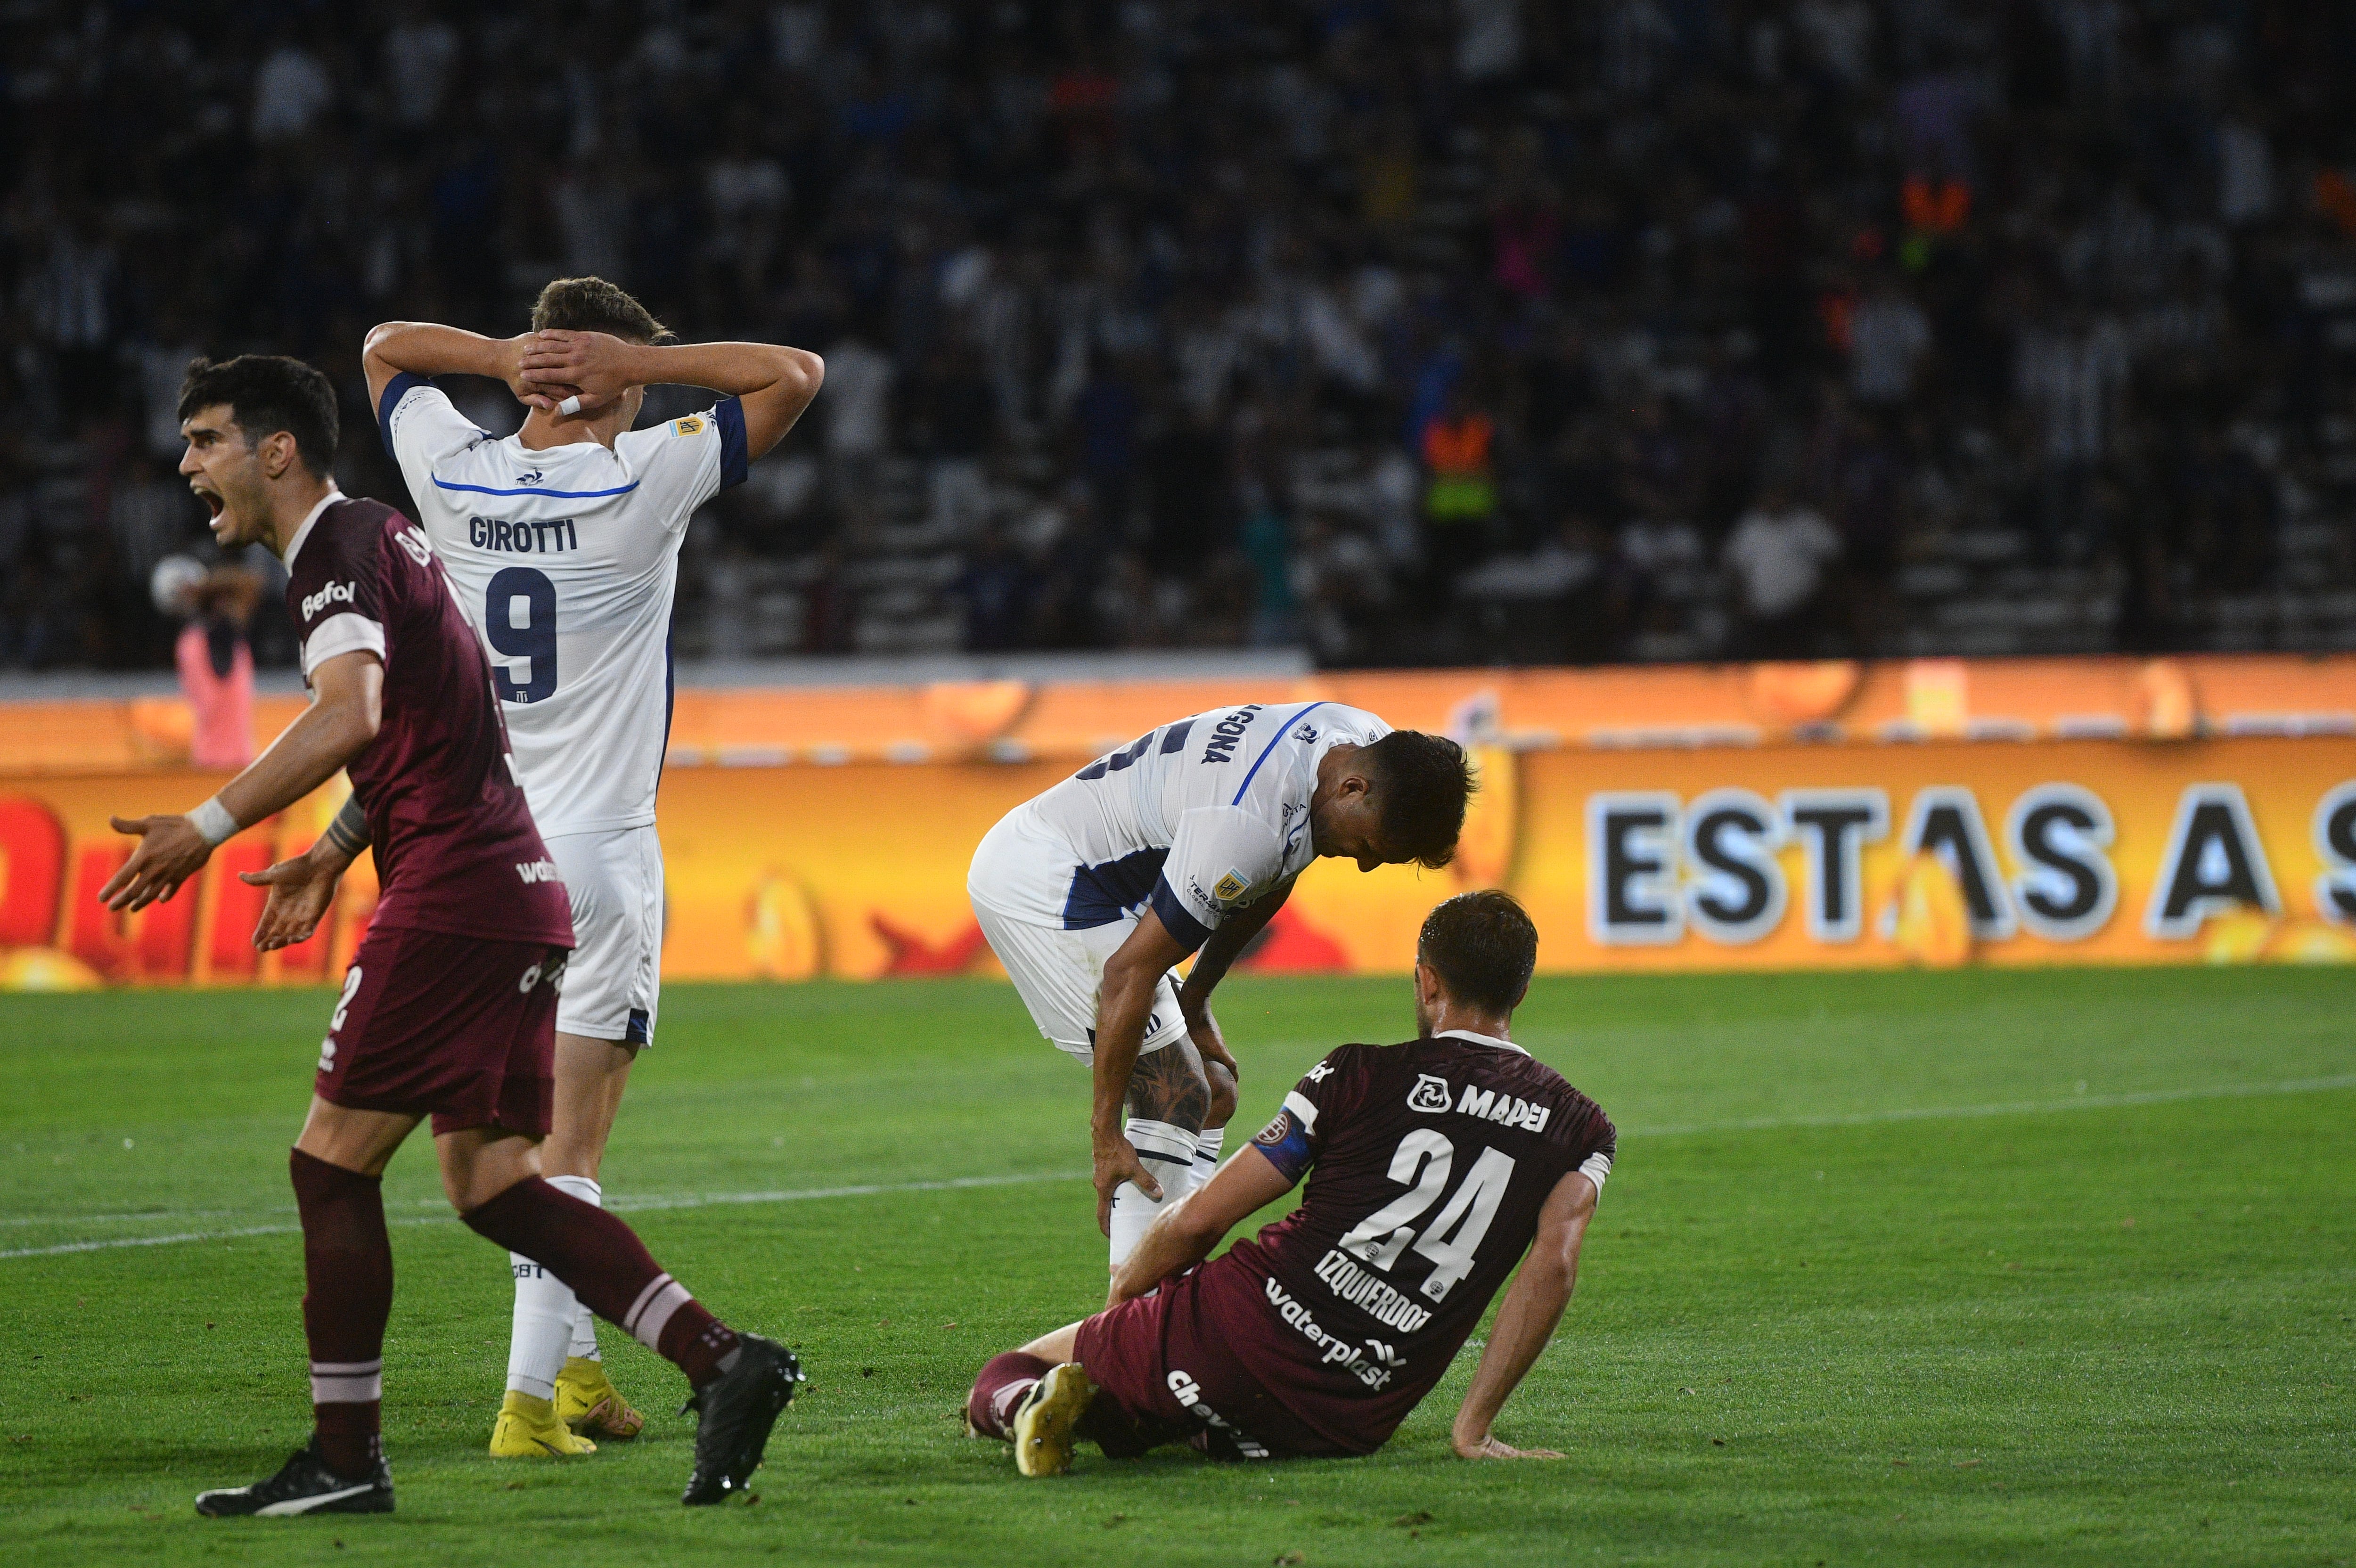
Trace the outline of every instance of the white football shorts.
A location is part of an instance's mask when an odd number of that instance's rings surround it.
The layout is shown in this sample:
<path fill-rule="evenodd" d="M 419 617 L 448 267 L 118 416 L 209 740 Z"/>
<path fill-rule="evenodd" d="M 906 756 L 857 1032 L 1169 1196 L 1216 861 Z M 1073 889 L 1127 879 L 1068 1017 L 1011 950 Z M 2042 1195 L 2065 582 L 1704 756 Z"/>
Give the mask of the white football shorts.
<path fill-rule="evenodd" d="M 1135 929 L 1134 918 L 1081 930 L 1066 930 L 1012 919 L 975 901 L 973 907 L 985 937 L 1009 974 L 1044 1038 L 1084 1064 L 1092 1064 L 1098 993 L 1105 963 Z M 1151 1053 L 1183 1037 L 1186 1032 L 1171 975 L 1161 976 L 1139 1054 Z"/>
<path fill-rule="evenodd" d="M 567 966 L 555 1026 L 559 1032 L 641 1046 L 652 1044 L 658 1003 L 664 905 L 664 872 L 657 828 L 651 826 L 560 836 L 544 840 L 569 892 L 576 944 Z"/>

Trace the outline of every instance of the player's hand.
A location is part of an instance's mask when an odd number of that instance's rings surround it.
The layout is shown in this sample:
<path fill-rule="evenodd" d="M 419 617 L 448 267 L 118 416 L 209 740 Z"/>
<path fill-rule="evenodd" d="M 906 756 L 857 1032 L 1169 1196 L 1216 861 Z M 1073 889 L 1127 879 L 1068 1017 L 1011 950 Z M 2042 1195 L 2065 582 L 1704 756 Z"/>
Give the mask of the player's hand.
<path fill-rule="evenodd" d="M 1234 1080 L 1240 1083 L 1240 1066 L 1226 1044 L 1218 1024 L 1206 1006 L 1198 1013 L 1187 1015 L 1185 1020 L 1191 1040 L 1205 1063 L 1216 1062 L 1224 1066 Z"/>
<path fill-rule="evenodd" d="M 141 837 L 129 859 L 100 890 L 99 900 L 112 912 L 135 911 L 160 901 L 168 901 L 184 881 L 202 869 L 213 848 L 183 815 L 157 815 L 137 819 L 109 817 L 114 831 Z"/>
<path fill-rule="evenodd" d="M 1160 1183 L 1144 1168 L 1133 1147 L 1125 1137 L 1116 1135 L 1110 1141 L 1097 1140 L 1094 1147 L 1093 1179 L 1098 1196 L 1098 1220 L 1100 1232 L 1109 1238 L 1109 1219 L 1115 1191 L 1125 1181 L 1133 1183 L 1158 1203 L 1163 1196 Z"/>
<path fill-rule="evenodd" d="M 1461 1436 L 1452 1436 L 1452 1445 L 1458 1456 L 1467 1459 L 1560 1459 L 1566 1456 L 1557 1451 L 1539 1449 L 1515 1449 L 1489 1435 L 1475 1439 Z"/>
<path fill-rule="evenodd" d="M 542 331 L 529 335 L 519 364 L 519 374 L 528 389 L 537 396 L 536 406 L 553 407 L 557 400 L 577 395 L 582 414 L 594 412 L 616 400 L 632 386 L 640 384 L 636 347 L 611 335 L 592 332 Z"/>
<path fill-rule="evenodd" d="M 261 952 L 275 951 L 309 939 L 331 904 L 347 861 L 339 864 L 331 850 L 327 856 L 310 852 L 286 859 L 258 872 L 239 872 L 241 882 L 269 889 L 266 902 L 252 936 L 253 946 Z"/>

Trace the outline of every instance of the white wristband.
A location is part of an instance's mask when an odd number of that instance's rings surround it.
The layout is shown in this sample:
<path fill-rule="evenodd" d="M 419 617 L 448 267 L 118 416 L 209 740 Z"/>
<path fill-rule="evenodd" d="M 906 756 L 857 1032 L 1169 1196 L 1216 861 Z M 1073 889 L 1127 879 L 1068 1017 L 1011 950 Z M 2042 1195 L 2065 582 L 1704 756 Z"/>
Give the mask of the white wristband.
<path fill-rule="evenodd" d="M 210 845 L 218 846 L 238 832 L 241 825 L 215 796 L 207 800 L 187 814 L 187 820 Z"/>

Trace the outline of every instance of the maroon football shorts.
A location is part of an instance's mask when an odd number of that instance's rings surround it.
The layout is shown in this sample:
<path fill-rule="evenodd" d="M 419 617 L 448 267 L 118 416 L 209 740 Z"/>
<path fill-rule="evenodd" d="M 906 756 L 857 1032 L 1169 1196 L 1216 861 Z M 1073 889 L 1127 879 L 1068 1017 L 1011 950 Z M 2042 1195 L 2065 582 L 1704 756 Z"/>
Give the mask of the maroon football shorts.
<path fill-rule="evenodd" d="M 552 1125 L 554 1020 L 567 950 L 537 943 L 505 943 L 424 931 L 372 927 L 356 953 L 322 1048 L 315 1088 L 319 1097 L 342 1107 L 431 1116 L 434 1135 L 483 1125 L 545 1137 Z"/>
<path fill-rule="evenodd" d="M 1235 1330 L 1205 1310 L 1198 1286 L 1204 1267 L 1162 1285 L 1155 1294 L 1121 1303 L 1081 1323 L 1073 1353 L 1102 1393 L 1078 1431 L 1115 1457 L 1138 1454 L 1165 1443 L 1184 1442 L 1218 1460 L 1349 1455 L 1297 1419 L 1228 1349 Z M 1104 1394 L 1119 1407 L 1119 1420 L 1106 1420 Z"/>

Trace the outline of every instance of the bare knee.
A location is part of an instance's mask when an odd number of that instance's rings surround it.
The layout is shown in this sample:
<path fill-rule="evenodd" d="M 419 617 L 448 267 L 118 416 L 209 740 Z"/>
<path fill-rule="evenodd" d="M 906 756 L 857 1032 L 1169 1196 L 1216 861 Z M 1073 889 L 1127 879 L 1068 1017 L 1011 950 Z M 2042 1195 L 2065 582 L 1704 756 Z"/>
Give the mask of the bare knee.
<path fill-rule="evenodd" d="M 1020 1347 L 1019 1353 L 1033 1355 L 1057 1364 L 1076 1360 L 1076 1332 L 1081 1324 L 1072 1323 Z"/>
<path fill-rule="evenodd" d="M 488 1202 L 519 1182 L 541 1174 L 539 1140 L 496 1128 L 472 1128 L 436 1136 L 436 1149 L 444 1194 L 454 1209 L 463 1216 Z"/>
<path fill-rule="evenodd" d="M 1209 1092 L 1209 1099 L 1204 1125 L 1205 1128 L 1224 1128 L 1237 1112 L 1238 1101 L 1237 1087 L 1234 1075 L 1222 1062 L 1205 1061 L 1204 1071 Z"/>

